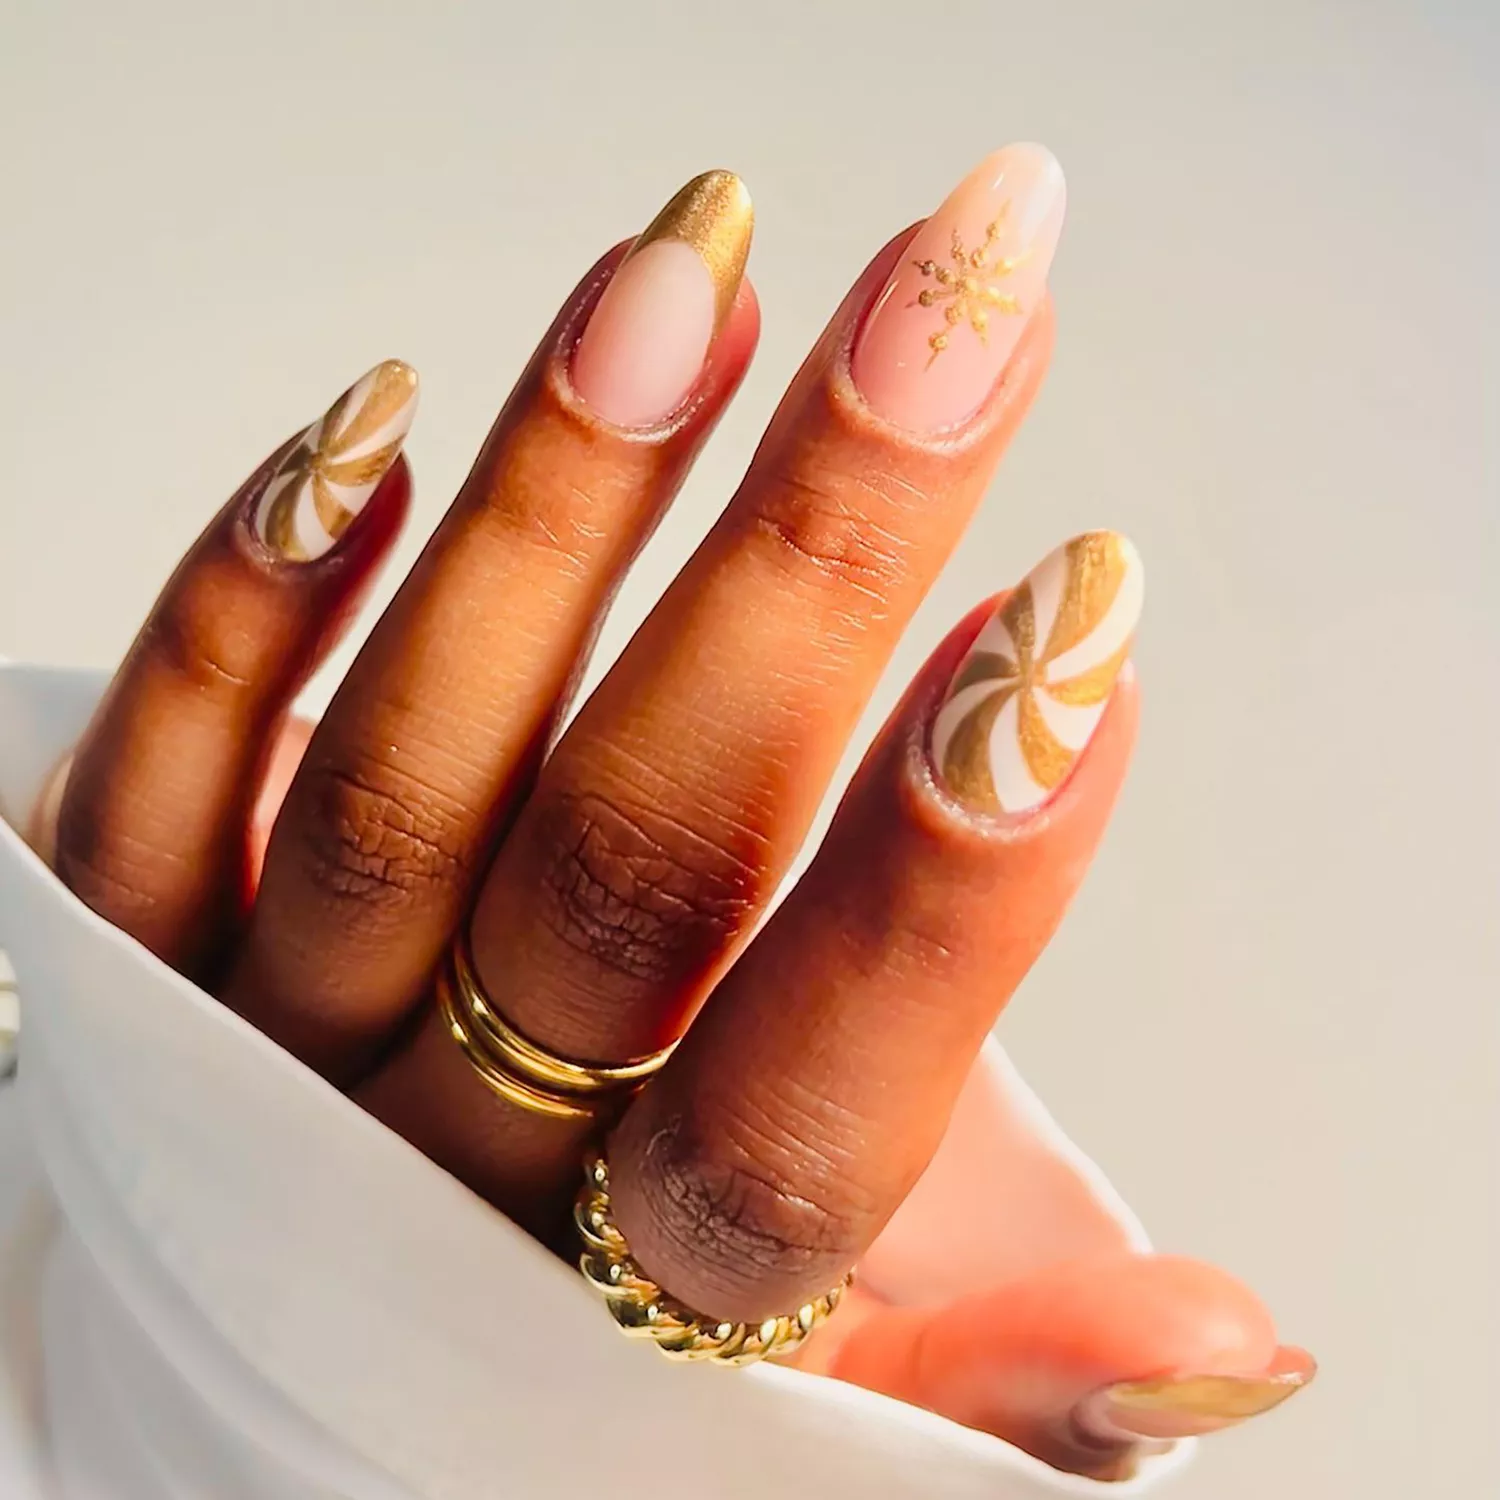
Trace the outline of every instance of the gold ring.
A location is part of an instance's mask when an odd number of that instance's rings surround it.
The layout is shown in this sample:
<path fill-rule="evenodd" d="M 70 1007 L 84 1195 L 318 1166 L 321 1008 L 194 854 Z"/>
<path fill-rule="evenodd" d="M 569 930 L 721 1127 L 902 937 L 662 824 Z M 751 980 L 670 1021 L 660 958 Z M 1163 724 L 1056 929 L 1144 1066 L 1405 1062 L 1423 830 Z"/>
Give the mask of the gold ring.
<path fill-rule="evenodd" d="M 672 1044 L 655 1053 L 620 1064 L 581 1063 L 551 1053 L 520 1033 L 496 1011 L 478 982 L 466 944 L 461 941 L 452 948 L 454 978 L 466 1008 L 498 1060 L 541 1088 L 567 1094 L 583 1095 L 613 1092 L 638 1085 L 665 1065 L 676 1044 Z"/>
<path fill-rule="evenodd" d="M 585 1247 L 578 1263 L 586 1281 L 601 1295 L 620 1329 L 629 1336 L 651 1339 L 666 1357 L 686 1361 L 710 1361 L 730 1367 L 791 1353 L 836 1309 L 853 1277 L 852 1271 L 827 1293 L 792 1312 L 751 1324 L 711 1319 L 685 1308 L 642 1272 L 632 1258 L 628 1244 L 613 1220 L 607 1163 L 601 1154 L 591 1152 L 584 1162 L 585 1181 L 575 1203 L 574 1220 Z"/>
<path fill-rule="evenodd" d="M 436 992 L 439 1009 L 447 1030 L 484 1083 L 498 1096 L 528 1111 L 559 1120 L 595 1119 L 608 1105 L 622 1101 L 667 1061 L 672 1046 L 648 1057 L 619 1065 L 593 1065 L 555 1056 L 527 1038 L 503 1020 L 481 988 L 462 938 L 451 947 L 449 960 L 438 973 Z"/>

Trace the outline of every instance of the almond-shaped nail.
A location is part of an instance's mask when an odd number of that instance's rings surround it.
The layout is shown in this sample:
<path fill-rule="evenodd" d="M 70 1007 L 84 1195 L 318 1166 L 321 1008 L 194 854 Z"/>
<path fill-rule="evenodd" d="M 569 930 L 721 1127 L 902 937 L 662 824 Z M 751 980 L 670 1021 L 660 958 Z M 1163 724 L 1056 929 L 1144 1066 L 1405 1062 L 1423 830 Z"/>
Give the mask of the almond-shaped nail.
<path fill-rule="evenodd" d="M 1095 1394 L 1080 1409 L 1078 1418 L 1081 1429 L 1090 1437 L 1102 1441 L 1173 1440 L 1212 1433 L 1276 1408 L 1310 1383 L 1311 1370 L 1296 1370 L 1261 1376 L 1185 1375 L 1119 1383 Z"/>
<path fill-rule="evenodd" d="M 1066 780 L 1101 719 L 1129 650 L 1143 602 L 1143 569 L 1130 541 L 1115 532 L 1097 531 L 1077 536 L 1050 554 L 1009 594 L 1000 610 L 983 627 L 950 684 L 932 727 L 929 750 L 938 779 L 957 800 L 982 813 L 1024 814 L 1048 801 Z"/>
<path fill-rule="evenodd" d="M 853 380 L 869 406 L 891 423 L 914 432 L 937 432 L 971 416 L 996 386 L 1030 315 L 1043 298 L 1065 211 L 1065 183 L 1059 162 L 1042 146 L 1018 143 L 995 152 L 966 177 L 914 237 L 895 273 L 866 318 L 851 360 Z"/>
<path fill-rule="evenodd" d="M 256 499 L 250 522 L 258 539 L 283 561 L 298 562 L 317 561 L 333 549 L 393 465 L 415 417 L 418 395 L 417 372 L 399 360 L 387 360 L 367 373 L 334 402 L 327 412 L 301 434 Z"/>
<path fill-rule="evenodd" d="M 743 277 L 753 231 L 753 208 L 746 185 L 732 172 L 714 171 L 696 177 L 677 193 L 634 244 L 601 295 L 574 353 L 571 373 L 575 391 L 606 421 L 629 427 L 654 425 L 679 408 L 696 385 L 712 342 L 727 320 Z"/>

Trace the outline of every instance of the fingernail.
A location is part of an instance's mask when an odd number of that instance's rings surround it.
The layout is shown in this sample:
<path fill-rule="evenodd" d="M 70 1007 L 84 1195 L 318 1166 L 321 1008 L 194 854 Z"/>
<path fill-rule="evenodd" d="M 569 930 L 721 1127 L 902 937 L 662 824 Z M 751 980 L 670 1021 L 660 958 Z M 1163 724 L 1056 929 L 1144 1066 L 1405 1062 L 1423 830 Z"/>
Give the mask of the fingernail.
<path fill-rule="evenodd" d="M 1133 1440 L 1172 1440 L 1211 1433 L 1239 1423 L 1282 1404 L 1309 1383 L 1312 1373 L 1302 1370 L 1262 1376 L 1188 1375 L 1119 1383 L 1095 1394 L 1079 1408 L 1078 1423 L 1088 1436 L 1104 1441 Z"/>
<path fill-rule="evenodd" d="M 982 404 L 998 381 L 1035 307 L 1042 300 L 1065 213 L 1065 184 L 1060 164 L 1043 146 L 1018 143 L 995 152 L 966 177 L 918 232 L 867 318 L 852 357 L 853 381 L 870 407 L 891 423 L 915 432 L 934 432 L 963 421 Z"/>
<path fill-rule="evenodd" d="M 743 277 L 753 231 L 753 206 L 745 185 L 733 172 L 712 171 L 695 178 L 677 193 L 633 245 L 599 298 L 574 354 L 571 375 L 576 392 L 605 420 L 621 426 L 647 426 L 663 420 L 680 406 L 695 386 L 714 338 L 727 320 Z"/>
<path fill-rule="evenodd" d="M 335 401 L 325 414 L 301 434 L 256 501 L 251 524 L 258 539 L 284 561 L 311 562 L 326 555 L 338 542 L 396 460 L 416 412 L 418 392 L 417 372 L 398 360 L 388 360 L 375 367 Z"/>
<path fill-rule="evenodd" d="M 1100 721 L 1129 649 L 1143 601 L 1143 569 L 1133 545 L 1118 533 L 1099 531 L 1080 535 L 1048 555 L 1011 594 L 979 634 L 951 682 L 931 728 L 930 753 L 939 780 L 954 797 L 978 812 L 1022 814 L 1048 801 L 1067 778 Z"/>

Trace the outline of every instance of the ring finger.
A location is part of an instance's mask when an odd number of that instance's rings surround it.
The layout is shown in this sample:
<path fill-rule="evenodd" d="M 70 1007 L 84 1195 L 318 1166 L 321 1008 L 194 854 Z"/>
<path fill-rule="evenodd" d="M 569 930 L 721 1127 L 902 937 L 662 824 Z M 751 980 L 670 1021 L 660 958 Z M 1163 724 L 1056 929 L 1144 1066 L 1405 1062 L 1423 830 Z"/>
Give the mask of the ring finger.
<path fill-rule="evenodd" d="M 1141 567 L 1128 543 L 1111 533 L 1088 533 L 1043 560 L 977 635 L 961 664 L 943 649 L 862 766 L 811 868 L 716 992 L 666 1069 L 629 1113 L 609 1148 L 617 1219 L 643 1269 L 684 1302 L 715 1317 L 753 1321 L 800 1304 L 832 1283 L 863 1253 L 927 1165 L 985 1034 L 1055 929 L 1092 859 L 1125 772 L 1137 720 L 1134 679 L 1123 667 L 1141 602 Z M 977 1202 L 969 1230 L 978 1244 L 1003 1228 L 1004 1205 Z"/>

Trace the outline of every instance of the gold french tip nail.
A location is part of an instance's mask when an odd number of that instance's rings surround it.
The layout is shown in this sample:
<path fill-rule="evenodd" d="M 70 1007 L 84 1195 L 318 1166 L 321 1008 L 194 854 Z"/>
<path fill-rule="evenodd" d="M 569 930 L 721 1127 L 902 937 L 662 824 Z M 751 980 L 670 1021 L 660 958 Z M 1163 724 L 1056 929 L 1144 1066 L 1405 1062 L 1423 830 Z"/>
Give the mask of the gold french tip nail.
<path fill-rule="evenodd" d="M 627 260 L 649 245 L 664 240 L 679 240 L 694 249 L 708 267 L 715 287 L 715 333 L 722 329 L 733 306 L 745 270 L 753 234 L 754 212 L 749 190 L 736 174 L 721 169 L 700 174 L 684 186 L 666 205 L 631 247 Z"/>
<path fill-rule="evenodd" d="M 1269 1411 L 1286 1401 L 1311 1381 L 1311 1371 L 1297 1371 L 1257 1377 L 1194 1375 L 1119 1383 L 1103 1393 L 1102 1414 L 1109 1425 L 1124 1432 L 1151 1438 L 1186 1437 L 1230 1426 Z"/>

